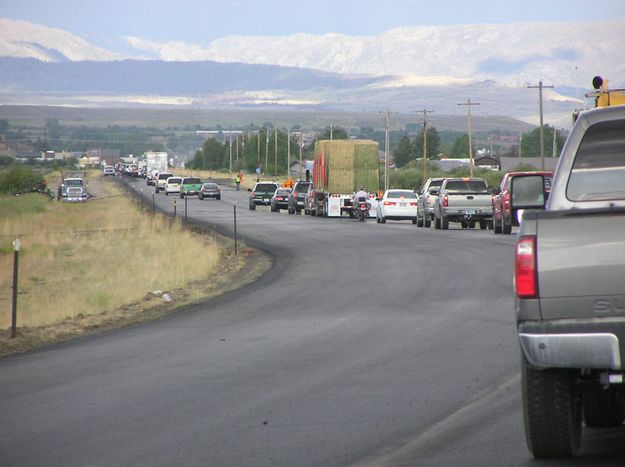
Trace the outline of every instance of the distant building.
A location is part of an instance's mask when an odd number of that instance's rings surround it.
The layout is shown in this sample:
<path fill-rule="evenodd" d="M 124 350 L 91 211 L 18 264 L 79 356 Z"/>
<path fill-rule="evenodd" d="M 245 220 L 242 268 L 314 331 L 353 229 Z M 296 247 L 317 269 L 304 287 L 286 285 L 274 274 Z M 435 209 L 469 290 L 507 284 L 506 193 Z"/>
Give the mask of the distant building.
<path fill-rule="evenodd" d="M 487 155 L 483 155 L 485 156 L 477 157 L 474 161 L 475 167 L 492 170 L 500 170 L 500 161 L 498 158 Z"/>
<path fill-rule="evenodd" d="M 312 177 L 314 162 L 315 161 L 309 160 L 304 161 L 300 166 L 299 160 L 292 162 L 289 169 L 289 173 L 291 177 L 299 177 L 301 173 L 302 178 L 305 178 L 306 173 L 307 169 L 310 173 L 311 178 Z"/>

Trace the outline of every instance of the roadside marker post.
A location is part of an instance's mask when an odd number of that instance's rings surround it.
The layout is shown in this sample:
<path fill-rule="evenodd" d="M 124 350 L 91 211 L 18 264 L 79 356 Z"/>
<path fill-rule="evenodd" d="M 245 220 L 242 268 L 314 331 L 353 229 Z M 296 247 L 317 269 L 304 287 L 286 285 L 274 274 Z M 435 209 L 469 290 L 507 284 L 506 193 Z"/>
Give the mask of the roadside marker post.
<path fill-rule="evenodd" d="M 152 200 L 153 210 L 153 214 L 156 214 L 155 199 L 155 195 L 156 194 L 152 193 Z"/>
<path fill-rule="evenodd" d="M 176 218 L 176 213 L 177 209 L 176 200 L 175 198 L 173 201 L 173 215 L 174 221 Z"/>
<path fill-rule="evenodd" d="M 237 222 L 236 217 L 237 205 L 237 201 L 233 201 L 234 219 L 234 253 L 236 257 L 238 251 L 237 238 Z"/>
<path fill-rule="evenodd" d="M 19 250 L 21 245 L 20 241 L 16 238 L 13 242 L 14 257 L 13 278 L 12 310 L 11 331 L 11 337 L 12 339 L 16 337 L 17 306 L 18 275 Z"/>

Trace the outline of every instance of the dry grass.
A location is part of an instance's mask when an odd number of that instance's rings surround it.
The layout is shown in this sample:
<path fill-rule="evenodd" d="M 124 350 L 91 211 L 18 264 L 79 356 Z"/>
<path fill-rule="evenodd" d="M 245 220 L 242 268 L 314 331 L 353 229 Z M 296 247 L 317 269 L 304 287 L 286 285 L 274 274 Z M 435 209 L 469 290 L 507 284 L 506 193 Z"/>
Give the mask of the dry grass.
<path fill-rule="evenodd" d="M 222 254 L 219 245 L 209 237 L 183 230 L 179 224 L 161 216 L 154 216 L 139 212 L 138 206 L 119 194 L 111 183 L 108 195 L 95 198 L 83 204 L 67 204 L 47 201 L 45 197 L 36 194 L 20 197 L 9 197 L 0 200 L 0 320 L 0 330 L 10 327 L 11 293 L 13 256 L 11 242 L 18 236 L 22 244 L 19 261 L 18 327 L 39 327 L 62 322 L 66 320 L 107 313 L 129 304 L 146 300 L 146 295 L 155 290 L 170 291 L 178 289 L 189 283 L 205 279 L 219 271 Z M 161 300 L 153 300 L 157 305 Z"/>

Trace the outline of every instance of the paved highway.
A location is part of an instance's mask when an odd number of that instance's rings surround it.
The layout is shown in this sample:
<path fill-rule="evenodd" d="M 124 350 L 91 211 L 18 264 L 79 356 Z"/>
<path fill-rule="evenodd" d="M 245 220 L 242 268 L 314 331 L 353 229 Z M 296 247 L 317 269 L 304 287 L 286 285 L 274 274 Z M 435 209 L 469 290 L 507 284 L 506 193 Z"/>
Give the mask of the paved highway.
<path fill-rule="evenodd" d="M 275 466 L 348 466 L 621 465 L 625 450 L 625 430 L 585 430 L 581 455 L 578 459 L 548 463 L 533 461 L 525 447 L 520 400 L 519 354 L 513 317 L 512 276 L 514 236 L 494 236 L 491 231 L 420 229 L 407 222 L 374 223 L 270 213 L 268 208 L 247 209 L 247 193 L 225 190 L 221 201 L 189 199 L 188 208 L 191 222 L 208 222 L 227 232 L 232 228 L 233 200 L 238 200 L 238 234 L 275 256 L 275 266 L 254 284 L 155 322 L 115 331 L 0 360 L 0 466 Z M 171 211 L 172 197 L 156 195 L 159 208 Z M 134 181 L 134 187 L 146 188 L 143 181 Z"/>

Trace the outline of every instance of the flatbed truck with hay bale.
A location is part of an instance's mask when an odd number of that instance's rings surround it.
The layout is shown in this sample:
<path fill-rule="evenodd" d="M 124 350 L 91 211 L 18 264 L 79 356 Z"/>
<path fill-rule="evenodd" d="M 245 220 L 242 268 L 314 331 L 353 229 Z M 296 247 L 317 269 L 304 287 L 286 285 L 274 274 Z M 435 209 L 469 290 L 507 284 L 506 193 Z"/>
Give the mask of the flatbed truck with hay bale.
<path fill-rule="evenodd" d="M 361 185 L 370 195 L 371 208 L 369 212 L 369 217 L 376 217 L 380 179 L 379 172 L 379 147 L 377 142 L 370 140 L 320 140 L 315 143 L 315 154 L 313 172 L 313 211 L 317 216 L 330 217 L 340 217 L 345 213 L 352 216 L 352 198 Z"/>

